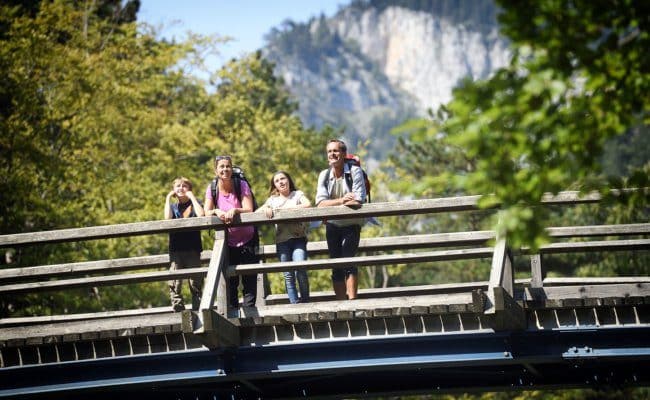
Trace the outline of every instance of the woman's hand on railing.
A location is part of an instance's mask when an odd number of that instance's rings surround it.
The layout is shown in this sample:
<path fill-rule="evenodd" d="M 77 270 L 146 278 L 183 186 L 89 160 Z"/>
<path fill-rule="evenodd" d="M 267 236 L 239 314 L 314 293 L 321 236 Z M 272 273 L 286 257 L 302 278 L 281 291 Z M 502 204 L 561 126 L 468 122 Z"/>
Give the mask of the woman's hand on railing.
<path fill-rule="evenodd" d="M 272 207 L 267 205 L 265 208 L 264 213 L 265 211 L 266 216 L 270 219 L 274 217 L 274 211 Z"/>

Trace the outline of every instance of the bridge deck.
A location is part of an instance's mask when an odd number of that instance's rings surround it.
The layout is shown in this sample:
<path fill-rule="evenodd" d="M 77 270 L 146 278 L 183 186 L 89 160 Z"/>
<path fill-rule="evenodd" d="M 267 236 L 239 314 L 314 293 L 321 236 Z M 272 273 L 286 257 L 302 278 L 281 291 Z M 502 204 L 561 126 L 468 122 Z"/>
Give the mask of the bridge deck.
<path fill-rule="evenodd" d="M 381 383 L 388 371 L 410 383 L 412 390 L 425 387 L 423 382 L 435 375 L 438 386 L 452 388 L 455 375 L 448 375 L 452 365 L 456 375 L 479 374 L 485 387 L 502 387 L 518 380 L 546 386 L 567 383 L 585 385 L 586 375 L 570 374 L 567 368 L 577 362 L 592 376 L 609 371 L 621 372 L 618 383 L 633 384 L 650 383 L 650 378 L 636 370 L 650 361 L 650 277 L 568 278 L 546 278 L 544 258 L 548 254 L 617 251 L 632 255 L 650 250 L 650 223 L 548 228 L 548 234 L 555 240 L 532 255 L 525 249 L 511 249 L 491 231 L 456 232 L 362 239 L 358 258 L 331 260 L 319 257 L 327 252 L 326 242 L 309 242 L 310 261 L 290 263 L 275 263 L 275 245 L 261 247 L 262 264 L 230 266 L 225 263 L 223 227 L 219 221 L 209 217 L 183 221 L 177 220 L 0 236 L 0 246 L 21 246 L 207 228 L 217 229 L 215 247 L 201 255 L 208 267 L 169 272 L 167 255 L 158 255 L 0 270 L 0 295 L 21 295 L 83 287 L 163 281 L 173 277 L 205 276 L 204 301 L 198 311 L 171 312 L 169 308 L 123 309 L 96 313 L 0 318 L 0 397 L 78 396 L 97 395 L 99 388 L 113 388 L 136 397 L 154 391 L 163 398 L 172 392 L 153 390 L 150 385 L 176 390 L 190 383 L 200 394 L 256 396 L 301 397 L 300 393 L 289 393 L 287 388 L 303 387 L 315 395 L 355 393 L 354 379 L 380 379 L 372 391 L 390 393 Z M 332 292 L 313 293 L 309 304 L 288 304 L 286 294 L 264 294 L 263 275 L 287 270 L 331 268 L 337 263 L 366 266 L 481 259 L 492 265 L 488 281 L 359 290 L 359 300 L 336 301 Z M 282 221 L 310 221 L 328 217 L 347 218 L 474 210 L 477 198 L 471 197 L 365 205 L 359 210 L 340 208 L 287 211 L 271 222 L 261 215 L 244 215 L 237 224 L 264 224 Z M 228 309 L 222 294 L 227 285 L 226 275 L 257 274 L 261 295 L 255 308 Z M 515 280 L 514 256 L 530 262 L 529 277 Z M 574 193 L 547 199 L 550 204 L 593 201 L 597 198 L 578 199 Z M 84 365 L 92 368 L 98 379 L 68 381 Z M 27 380 L 32 370 L 48 377 L 40 387 Z M 334 393 L 329 392 L 344 371 L 346 385 Z M 119 378 L 120 374 L 148 383 L 144 386 Z M 160 370 L 158 374 L 143 376 L 141 370 Z M 169 358 L 177 366 L 160 367 Z M 417 371 L 427 371 L 420 382 Z M 494 366 L 504 375 L 494 375 Z"/>

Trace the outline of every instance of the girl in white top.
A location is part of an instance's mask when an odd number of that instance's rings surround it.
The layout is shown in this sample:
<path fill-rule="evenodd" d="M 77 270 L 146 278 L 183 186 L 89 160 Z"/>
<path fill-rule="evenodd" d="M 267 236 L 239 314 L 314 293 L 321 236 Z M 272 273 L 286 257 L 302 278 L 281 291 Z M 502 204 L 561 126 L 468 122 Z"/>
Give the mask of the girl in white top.
<path fill-rule="evenodd" d="M 273 218 L 275 210 L 293 208 L 307 208 L 311 206 L 311 202 L 302 191 L 296 189 L 293 181 L 289 174 L 283 171 L 278 171 L 271 176 L 269 197 L 266 201 L 257 211 L 264 211 L 268 218 Z M 307 259 L 307 223 L 295 223 L 275 224 L 276 242 L 276 249 L 281 262 L 290 261 L 303 261 Z M 304 303 L 309 301 L 309 283 L 306 269 L 284 272 L 286 290 L 291 303 Z"/>

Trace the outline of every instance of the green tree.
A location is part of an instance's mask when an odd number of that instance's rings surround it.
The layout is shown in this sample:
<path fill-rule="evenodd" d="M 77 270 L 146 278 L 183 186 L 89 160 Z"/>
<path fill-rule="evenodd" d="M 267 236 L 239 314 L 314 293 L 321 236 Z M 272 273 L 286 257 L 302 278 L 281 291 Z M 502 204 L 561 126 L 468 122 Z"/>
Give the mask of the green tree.
<path fill-rule="evenodd" d="M 0 142 L 2 175 L 0 181 L 3 198 L 0 214 L 0 232 L 9 233 L 128 222 L 160 218 L 161 197 L 176 166 L 160 155 L 165 137 L 159 132 L 175 118 L 177 106 L 190 99 L 187 89 L 193 82 L 172 69 L 197 43 L 173 45 L 155 40 L 154 36 L 138 32 L 136 23 L 120 21 L 118 30 L 112 19 L 101 17 L 98 9 L 77 8 L 71 1 L 40 2 L 36 12 L 26 13 L 19 7 L 1 6 L 0 71 L 4 78 L 0 86 L 0 97 L 3 103 L 0 119 L 0 128 L 3 132 Z M 164 240 L 160 238 L 134 238 L 71 245 L 37 246 L 20 254 L 18 265 L 36 265 L 163 252 Z M 80 291 L 80 295 L 49 294 L 19 304 L 15 309 L 28 313 L 20 304 L 30 304 L 34 309 L 56 307 L 70 311 L 80 307 L 86 294 Z M 144 307 L 161 298 L 144 285 L 139 296 L 130 295 L 127 288 L 107 290 L 93 307 L 105 307 L 123 294 Z"/>
<path fill-rule="evenodd" d="M 183 70 L 189 61 L 201 63 L 202 48 L 214 46 L 215 39 L 191 35 L 187 41 L 173 43 L 157 40 L 153 29 L 122 21 L 116 30 L 114 21 L 100 16 L 99 10 L 76 7 L 76 3 L 65 1 L 41 2 L 32 14 L 8 5 L 0 6 L 0 72 L 4 78 L 0 83 L 0 98 L 4 106 L 0 112 L 0 143 L 2 175 L 0 181 L 3 198 L 0 225 L 1 234 L 161 219 L 164 199 L 173 178 L 181 174 L 193 180 L 200 199 L 212 175 L 213 155 L 228 152 L 247 172 L 261 201 L 265 198 L 269 175 L 277 169 L 287 169 L 306 193 L 314 193 L 314 175 L 324 162 L 322 153 L 314 150 L 324 148 L 329 131 L 304 130 L 282 83 L 273 76 L 273 66 L 256 55 L 231 63 L 218 73 L 219 84 L 214 93 L 208 93 L 204 83 Z M 111 309 L 130 303 L 132 308 L 167 305 L 164 283 L 61 293 L 52 293 L 26 298 L 3 298 L 2 313 L 23 314 Z M 20 253 L 16 267 L 166 253 L 167 235 L 157 235 L 67 244 L 36 246 Z"/>
<path fill-rule="evenodd" d="M 647 2 L 630 0 L 613 2 L 589 1 L 560 2 L 554 1 L 526 2 L 503 0 L 498 2 L 503 10 L 499 18 L 503 32 L 513 43 L 514 56 L 510 66 L 497 71 L 490 79 L 483 81 L 465 81 L 453 92 L 453 100 L 439 110 L 431 124 L 410 137 L 413 147 L 436 142 L 432 156 L 439 157 L 438 149 L 459 149 L 472 166 L 461 171 L 454 167 L 445 172 L 426 170 L 424 180 L 434 188 L 442 182 L 451 182 L 450 190 L 470 194 L 491 194 L 482 198 L 481 205 L 488 208 L 498 202 L 502 207 L 498 229 L 501 234 L 507 234 L 513 245 L 539 246 L 545 240 L 543 228 L 550 212 L 547 207 L 538 207 L 544 194 L 568 190 L 599 190 L 606 195 L 613 189 L 632 187 L 647 188 L 629 196 L 618 196 L 619 200 L 629 201 L 638 214 L 647 214 L 649 163 L 646 152 L 637 166 L 623 169 L 624 176 L 608 177 L 603 173 L 602 162 L 605 147 L 629 131 L 647 124 L 650 105 L 650 56 L 647 51 L 650 41 L 650 6 Z"/>

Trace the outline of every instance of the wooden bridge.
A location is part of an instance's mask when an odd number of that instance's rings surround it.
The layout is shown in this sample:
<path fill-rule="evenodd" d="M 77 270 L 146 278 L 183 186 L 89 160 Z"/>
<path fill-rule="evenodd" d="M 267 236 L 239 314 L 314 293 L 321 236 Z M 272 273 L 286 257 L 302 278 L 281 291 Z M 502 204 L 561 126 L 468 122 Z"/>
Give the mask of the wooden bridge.
<path fill-rule="evenodd" d="M 0 398 L 105 398 L 208 399 L 337 397 L 486 390 L 518 390 L 561 387 L 594 387 L 649 384 L 650 375 L 650 277 L 568 278 L 545 278 L 545 256 L 556 253 L 615 252 L 631 257 L 650 250 L 650 223 L 618 225 L 552 227 L 547 230 L 553 241 L 532 254 L 524 249 L 509 249 L 507 238 L 496 237 L 493 231 L 452 232 L 362 239 L 358 257 L 328 260 L 325 242 L 309 242 L 309 261 L 276 263 L 275 245 L 261 246 L 261 264 L 228 266 L 224 226 L 215 216 L 19 234 L 0 236 L 0 247 L 16 247 L 215 228 L 214 248 L 201 254 L 206 267 L 168 272 L 169 258 L 165 255 L 0 269 L 0 296 L 160 281 L 193 276 L 206 277 L 200 310 L 171 313 L 171 308 L 129 309 L 80 314 L 0 318 Z M 288 304 L 287 295 L 265 292 L 264 274 L 299 269 L 325 269 L 353 263 L 358 267 L 474 259 L 483 259 L 492 266 L 486 281 L 359 290 L 357 301 L 335 301 L 332 292 L 314 293 L 309 304 Z M 367 204 L 356 210 L 340 207 L 280 211 L 272 221 L 261 214 L 243 214 L 237 224 L 268 224 L 280 222 L 476 211 L 477 196 Z M 257 307 L 229 309 L 226 300 L 228 276 L 257 273 L 259 285 Z M 544 199 L 547 205 L 569 205 L 599 201 L 598 195 L 579 197 L 577 193 L 567 192 Z M 527 266 L 515 272 L 515 265 Z"/>

